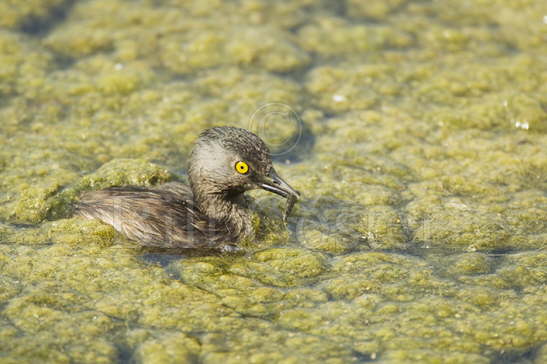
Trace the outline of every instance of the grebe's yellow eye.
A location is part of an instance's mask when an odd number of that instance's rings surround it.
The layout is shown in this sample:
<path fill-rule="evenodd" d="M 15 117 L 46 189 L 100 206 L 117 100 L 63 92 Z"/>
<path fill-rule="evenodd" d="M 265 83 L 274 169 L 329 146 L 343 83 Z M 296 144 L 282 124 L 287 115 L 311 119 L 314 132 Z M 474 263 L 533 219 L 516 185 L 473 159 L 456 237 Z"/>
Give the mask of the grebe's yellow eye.
<path fill-rule="evenodd" d="M 235 167 L 236 171 L 241 174 L 247 174 L 249 170 L 249 168 L 248 164 L 242 161 L 238 161 L 237 163 L 236 161 Z"/>

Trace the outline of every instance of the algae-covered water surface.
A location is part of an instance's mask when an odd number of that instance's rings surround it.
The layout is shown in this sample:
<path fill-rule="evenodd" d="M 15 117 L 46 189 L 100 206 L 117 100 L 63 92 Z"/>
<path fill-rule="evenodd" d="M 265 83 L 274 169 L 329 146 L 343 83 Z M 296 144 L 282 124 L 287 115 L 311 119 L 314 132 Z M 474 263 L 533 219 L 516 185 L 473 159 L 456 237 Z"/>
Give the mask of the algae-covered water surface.
<path fill-rule="evenodd" d="M 539 0 L 434 1 L 424 0 L 279 0 L 190 1 L 174 0 L 4 0 L 0 2 L 0 363 L 229 363 L 370 362 L 393 363 L 547 363 L 547 3 Z M 285 202 L 265 192 L 251 192 L 257 204 L 256 238 L 242 243 L 242 255 L 144 250 L 100 222 L 71 217 L 72 206 L 82 192 L 117 185 L 154 185 L 173 180 L 185 181 L 188 153 L 200 130 L 217 125 L 232 125 L 254 130 L 271 146 L 279 173 L 303 194 L 286 226 L 281 219 Z"/>

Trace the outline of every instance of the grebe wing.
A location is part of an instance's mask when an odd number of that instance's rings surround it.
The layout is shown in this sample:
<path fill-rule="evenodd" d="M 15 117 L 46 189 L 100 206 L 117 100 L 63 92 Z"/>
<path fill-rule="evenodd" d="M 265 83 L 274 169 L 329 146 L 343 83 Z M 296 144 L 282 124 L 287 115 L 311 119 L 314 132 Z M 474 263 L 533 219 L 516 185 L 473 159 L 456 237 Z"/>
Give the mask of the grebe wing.
<path fill-rule="evenodd" d="M 114 227 L 118 231 L 129 238 L 147 246 L 182 248 L 188 248 L 215 247 L 220 243 L 219 239 L 225 226 L 210 221 L 196 209 L 192 202 L 191 195 L 182 192 L 190 192 L 189 188 L 169 184 L 166 189 L 159 188 L 151 189 L 136 187 L 112 187 L 107 189 L 85 193 L 76 207 L 76 214 L 88 218 L 95 218 Z"/>

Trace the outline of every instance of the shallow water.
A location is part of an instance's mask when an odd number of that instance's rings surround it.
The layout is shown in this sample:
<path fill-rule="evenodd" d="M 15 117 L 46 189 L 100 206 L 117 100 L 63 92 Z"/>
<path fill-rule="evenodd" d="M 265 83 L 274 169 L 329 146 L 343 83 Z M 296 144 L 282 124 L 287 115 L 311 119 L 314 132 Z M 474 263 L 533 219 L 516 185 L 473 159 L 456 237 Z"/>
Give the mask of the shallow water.
<path fill-rule="evenodd" d="M 315 362 L 540 363 L 547 362 L 547 224 L 547 5 L 541 1 L 311 1 L 269 1 L 89 0 L 35 0 L 0 3 L 0 352 L 0 362 L 155 363 L 183 362 L 228 363 Z M 184 180 L 187 154 L 199 131 L 214 125 L 234 125 L 255 130 L 271 145 L 280 174 L 304 195 L 285 226 L 281 220 L 284 202 L 263 192 L 252 193 L 259 206 L 257 240 L 243 242 L 243 255 L 225 256 L 209 252 L 167 252 L 140 249 L 101 223 L 70 217 L 71 205 L 82 191 L 123 184 L 149 185 L 171 180 Z"/>

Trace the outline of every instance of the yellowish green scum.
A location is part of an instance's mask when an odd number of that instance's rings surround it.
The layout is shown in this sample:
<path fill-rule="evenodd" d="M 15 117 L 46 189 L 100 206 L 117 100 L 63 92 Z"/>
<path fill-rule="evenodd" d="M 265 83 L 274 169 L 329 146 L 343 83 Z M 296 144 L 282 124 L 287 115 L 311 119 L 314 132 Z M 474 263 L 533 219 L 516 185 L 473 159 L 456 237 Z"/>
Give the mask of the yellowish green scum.
<path fill-rule="evenodd" d="M 546 363 L 547 355 L 547 2 L 536 0 L 436 1 L 374 0 L 190 1 L 174 0 L 9 0 L 0 2 L 0 363 L 178 363 L 183 362 L 224 363 L 377 362 L 388 363 Z M 267 140 L 285 140 L 298 129 L 288 118 L 270 118 L 277 110 L 280 104 L 299 115 L 306 127 L 298 148 L 277 157 L 280 173 L 303 194 L 286 228 L 281 220 L 283 201 L 263 193 L 254 193 L 261 213 L 256 217 L 257 239 L 243 242 L 244 255 L 226 256 L 208 253 L 151 252 L 141 249 L 102 223 L 70 217 L 72 204 L 81 192 L 122 184 L 153 185 L 172 180 L 185 180 L 185 167 L 191 145 L 202 129 L 220 124 L 249 128 L 253 122 L 269 134 Z"/>

